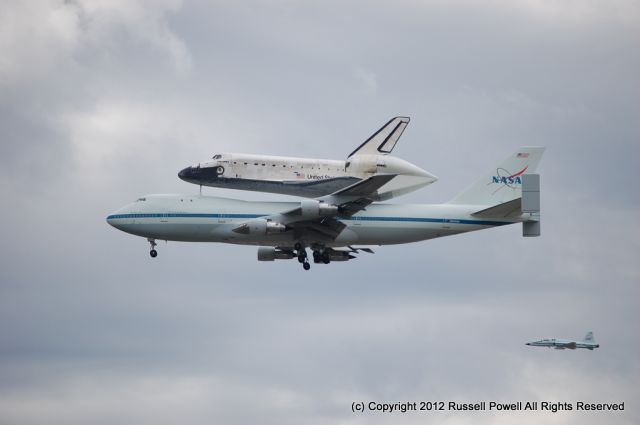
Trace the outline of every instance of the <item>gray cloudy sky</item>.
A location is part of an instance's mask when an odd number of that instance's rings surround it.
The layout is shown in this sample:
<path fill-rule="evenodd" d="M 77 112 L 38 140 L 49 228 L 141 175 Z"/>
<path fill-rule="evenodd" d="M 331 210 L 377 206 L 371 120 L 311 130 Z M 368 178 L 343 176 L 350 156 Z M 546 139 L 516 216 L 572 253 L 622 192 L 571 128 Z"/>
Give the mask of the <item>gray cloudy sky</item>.
<path fill-rule="evenodd" d="M 5 424 L 250 424 L 478 423 L 633 424 L 640 422 L 639 400 L 640 198 L 637 191 L 640 125 L 640 4 L 634 0 L 346 1 L 130 1 L 126 0 L 28 1 L 0 1 L 0 231 L 0 423 Z M 119 232 L 105 224 L 105 215 L 145 193 L 198 191 L 175 176 L 182 167 L 222 151 L 342 158 L 391 116 L 403 114 L 413 118 L 395 153 L 438 175 L 441 181 L 395 202 L 443 202 L 521 144 L 548 146 L 539 171 L 543 174 L 543 237 L 524 240 L 517 225 L 411 245 L 378 248 L 375 255 L 305 272 L 294 262 L 257 263 L 255 248 L 206 244 L 162 243 L 158 259 L 149 259 L 147 241 Z M 351 413 L 351 401 L 457 400 L 627 402 L 624 413 L 410 414 L 391 416 Z M 523 342 L 538 337 L 580 337 L 592 329 L 602 347 L 594 352 L 529 349 Z M 207 189 L 205 193 L 254 199 L 281 197 Z"/>

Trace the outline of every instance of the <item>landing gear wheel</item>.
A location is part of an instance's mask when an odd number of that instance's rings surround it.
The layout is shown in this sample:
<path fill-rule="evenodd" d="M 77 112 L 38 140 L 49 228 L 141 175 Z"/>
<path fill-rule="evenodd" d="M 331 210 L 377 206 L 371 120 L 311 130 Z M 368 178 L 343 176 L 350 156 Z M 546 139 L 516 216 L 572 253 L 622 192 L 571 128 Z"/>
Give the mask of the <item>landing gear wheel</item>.
<path fill-rule="evenodd" d="M 307 257 L 307 253 L 302 244 L 298 242 L 294 246 L 294 248 L 297 252 L 297 256 L 298 260 L 300 263 L 304 263 L 306 261 Z"/>
<path fill-rule="evenodd" d="M 218 175 L 222 175 L 224 172 L 224 167 L 220 166 L 219 165 L 216 169 L 217 176 Z"/>
<path fill-rule="evenodd" d="M 325 264 L 329 264 L 330 262 L 330 258 L 328 253 L 323 253 L 321 259 L 322 257 L 322 262 Z"/>
<path fill-rule="evenodd" d="M 309 270 L 310 268 L 311 267 L 309 262 L 304 262 L 303 265 L 303 269 L 305 270 Z"/>
<path fill-rule="evenodd" d="M 317 251 L 313 251 L 313 257 L 314 263 L 320 263 L 321 261 L 321 254 Z"/>
<path fill-rule="evenodd" d="M 157 252 L 154 248 L 158 245 L 157 244 L 155 240 L 156 239 L 148 238 L 147 239 L 150 244 L 151 249 L 150 251 L 150 255 L 153 259 L 154 258 L 157 256 Z"/>

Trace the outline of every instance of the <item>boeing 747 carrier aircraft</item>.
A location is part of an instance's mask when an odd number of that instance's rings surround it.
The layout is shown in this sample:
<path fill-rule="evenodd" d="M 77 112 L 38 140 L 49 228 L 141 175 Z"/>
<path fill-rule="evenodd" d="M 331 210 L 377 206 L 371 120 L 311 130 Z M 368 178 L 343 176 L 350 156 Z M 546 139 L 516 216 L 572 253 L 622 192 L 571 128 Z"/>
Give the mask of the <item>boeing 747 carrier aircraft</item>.
<path fill-rule="evenodd" d="M 562 339 L 545 339 L 529 342 L 525 344 L 530 346 L 554 348 L 560 350 L 567 349 L 571 349 L 582 348 L 592 350 L 599 347 L 599 344 L 596 343 L 593 336 L 593 332 L 589 331 L 585 336 L 583 340 L 581 341 Z"/>
<path fill-rule="evenodd" d="M 396 174 L 395 178 L 378 189 L 378 199 L 385 200 L 413 191 L 436 181 L 437 177 L 406 161 L 389 155 L 392 151 L 409 122 L 409 117 L 394 117 L 350 154 L 346 160 L 332 160 L 230 153 L 215 154 L 212 158 L 181 170 L 178 175 L 182 180 L 202 186 L 265 192 L 315 198 L 331 194 L 377 174 Z"/>
<path fill-rule="evenodd" d="M 196 195 L 146 195 L 107 217 L 107 222 L 118 229 L 131 234 L 147 238 L 151 246 L 150 256 L 156 257 L 156 240 L 233 243 L 258 246 L 258 261 L 297 258 L 307 271 L 310 267 L 306 249 L 310 249 L 315 263 L 351 260 L 359 251 L 372 252 L 370 248 L 358 248 L 354 245 L 375 245 L 402 244 L 516 223 L 523 223 L 523 236 L 536 236 L 540 235 L 539 175 L 533 174 L 541 158 L 544 147 L 522 147 L 449 202 L 434 205 L 377 203 L 380 199 L 379 189 L 397 177 L 397 174 L 377 174 L 318 199 L 305 199 L 298 202 L 255 202 Z"/>

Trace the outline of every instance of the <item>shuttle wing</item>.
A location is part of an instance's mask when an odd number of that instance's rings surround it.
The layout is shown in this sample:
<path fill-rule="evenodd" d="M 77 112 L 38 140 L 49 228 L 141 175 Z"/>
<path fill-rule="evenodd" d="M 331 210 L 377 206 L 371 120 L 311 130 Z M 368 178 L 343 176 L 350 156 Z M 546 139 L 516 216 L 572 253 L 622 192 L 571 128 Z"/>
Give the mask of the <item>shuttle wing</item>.
<path fill-rule="evenodd" d="M 349 157 L 356 155 L 368 154 L 379 155 L 385 155 L 391 153 L 408 124 L 411 118 L 407 117 L 395 117 L 390 120 L 349 155 Z"/>

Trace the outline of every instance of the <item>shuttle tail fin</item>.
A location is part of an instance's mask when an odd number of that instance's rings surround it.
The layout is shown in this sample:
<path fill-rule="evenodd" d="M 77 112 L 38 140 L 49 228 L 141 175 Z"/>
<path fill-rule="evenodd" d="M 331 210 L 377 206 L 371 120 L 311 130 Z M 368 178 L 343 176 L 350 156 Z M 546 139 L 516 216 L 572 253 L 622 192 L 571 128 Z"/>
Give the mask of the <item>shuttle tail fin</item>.
<path fill-rule="evenodd" d="M 375 155 L 385 155 L 391 153 L 409 122 L 411 118 L 407 117 L 394 117 L 371 136 L 348 156 L 349 157 L 356 155 L 370 154 Z"/>
<path fill-rule="evenodd" d="M 534 173 L 540 161 L 545 147 L 521 147 L 488 173 L 450 201 L 451 204 L 457 204 L 480 205 L 490 207 L 510 202 L 522 197 L 522 191 L 523 175 Z"/>

